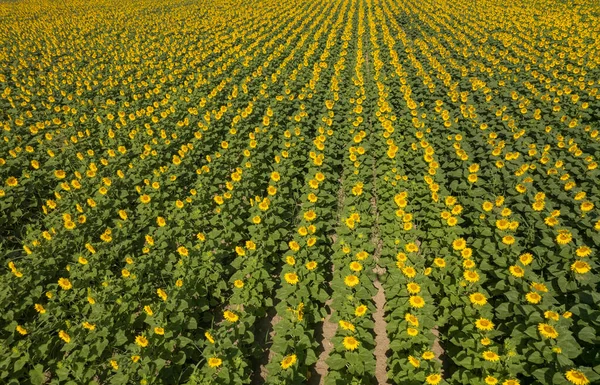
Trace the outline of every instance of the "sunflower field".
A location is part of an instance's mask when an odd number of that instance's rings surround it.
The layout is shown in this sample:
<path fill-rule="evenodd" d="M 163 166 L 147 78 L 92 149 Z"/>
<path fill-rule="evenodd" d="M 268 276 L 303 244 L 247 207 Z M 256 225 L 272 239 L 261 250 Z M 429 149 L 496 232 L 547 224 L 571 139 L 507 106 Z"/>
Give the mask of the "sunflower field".
<path fill-rule="evenodd" d="M 174 384 L 453 385 L 600 384 L 600 3 L 580 0 L 250 0 L 0 0 L 0 256 L 3 268 L 0 283 L 0 384 L 65 385 Z"/>

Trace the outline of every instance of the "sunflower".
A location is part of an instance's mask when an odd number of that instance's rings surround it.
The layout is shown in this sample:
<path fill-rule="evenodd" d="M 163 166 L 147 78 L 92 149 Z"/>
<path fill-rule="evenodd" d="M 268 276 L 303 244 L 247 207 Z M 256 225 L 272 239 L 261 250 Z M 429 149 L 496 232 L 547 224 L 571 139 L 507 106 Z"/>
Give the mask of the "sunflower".
<path fill-rule="evenodd" d="M 210 332 L 206 331 L 204 334 L 206 339 L 210 342 L 208 343 L 214 344 L 215 342 L 214 338 Z"/>
<path fill-rule="evenodd" d="M 434 358 L 435 356 L 435 354 L 431 351 L 426 351 L 422 354 L 422 358 L 426 360 L 430 360 Z"/>
<path fill-rule="evenodd" d="M 446 266 L 446 263 L 444 259 L 442 258 L 435 258 L 434 260 L 434 264 L 438 267 L 442 268 Z"/>
<path fill-rule="evenodd" d="M 489 350 L 482 353 L 482 356 L 486 361 L 495 362 L 499 361 L 500 357 L 494 352 Z"/>
<path fill-rule="evenodd" d="M 405 250 L 408 252 L 418 252 L 419 249 L 417 245 L 416 244 L 411 242 L 405 245 Z"/>
<path fill-rule="evenodd" d="M 487 302 L 486 296 L 481 293 L 477 292 L 472 294 L 469 297 L 470 302 L 474 305 L 482 306 L 486 304 Z"/>
<path fill-rule="evenodd" d="M 556 239 L 557 243 L 561 245 L 565 245 L 572 241 L 572 236 L 570 232 L 565 230 L 563 230 L 557 235 Z"/>
<path fill-rule="evenodd" d="M 515 238 L 511 235 L 507 235 L 502 238 L 502 243 L 506 244 L 507 245 L 511 245 L 515 243 Z"/>
<path fill-rule="evenodd" d="M 357 272 L 361 271 L 363 267 L 362 266 L 359 262 L 354 261 L 349 264 L 350 271 L 351 270 Z"/>
<path fill-rule="evenodd" d="M 281 362 L 280 363 L 280 364 L 283 369 L 287 369 L 291 367 L 297 360 L 297 356 L 294 354 L 290 354 L 292 355 L 285 356 Z"/>
<path fill-rule="evenodd" d="M 68 290 L 72 288 L 72 285 L 68 278 L 60 278 L 58 281 L 58 285 L 64 290 Z"/>
<path fill-rule="evenodd" d="M 587 262 L 580 260 L 574 262 L 571 266 L 571 270 L 578 274 L 584 274 L 590 271 L 591 269 L 590 265 Z"/>
<path fill-rule="evenodd" d="M 474 283 L 479 281 L 479 274 L 475 271 L 469 270 L 465 270 L 463 274 L 464 279 L 468 281 L 469 282 Z"/>
<path fill-rule="evenodd" d="M 158 335 L 164 335 L 165 331 L 164 328 L 160 327 L 155 327 L 154 329 L 154 333 Z"/>
<path fill-rule="evenodd" d="M 208 359 L 208 363 L 209 367 L 214 368 L 218 367 L 222 365 L 222 359 L 221 359 L 217 357 L 212 357 Z"/>
<path fill-rule="evenodd" d="M 475 320 L 475 325 L 479 330 L 488 331 L 493 330 L 494 326 L 494 324 L 489 320 L 485 318 L 479 318 L 476 322 Z"/>
<path fill-rule="evenodd" d="M 484 380 L 487 385 L 494 385 L 498 383 L 498 379 L 492 376 L 488 376 L 490 375 L 486 376 L 485 380 Z"/>
<path fill-rule="evenodd" d="M 296 273 L 292 272 L 290 273 L 288 273 L 284 274 L 284 278 L 287 283 L 293 285 L 297 284 L 299 281 L 298 275 Z"/>
<path fill-rule="evenodd" d="M 582 374 L 582 372 L 572 369 L 568 371 L 565 374 L 566 379 L 573 384 L 578 385 L 585 385 L 590 383 L 590 382 L 583 372 Z"/>
<path fill-rule="evenodd" d="M 355 316 L 361 317 L 361 316 L 365 315 L 368 309 L 369 308 L 365 305 L 363 305 L 361 304 L 355 308 L 355 313 L 354 311 Z"/>
<path fill-rule="evenodd" d="M 317 216 L 315 212 L 312 210 L 308 210 L 310 211 L 305 212 L 303 216 L 305 220 L 310 222 L 311 221 L 315 220 Z"/>
<path fill-rule="evenodd" d="M 71 339 L 70 337 L 65 331 L 61 330 L 60 329 L 58 336 L 59 334 L 59 338 L 63 340 L 66 343 L 70 343 Z"/>
<path fill-rule="evenodd" d="M 148 341 L 146 337 L 142 335 L 138 335 L 137 337 L 136 335 L 135 341 L 136 345 L 140 346 L 141 347 L 145 347 L 148 345 Z"/>
<path fill-rule="evenodd" d="M 238 321 L 239 317 L 239 316 L 232 312 L 228 310 L 227 310 L 225 311 L 224 311 L 223 315 L 226 320 L 233 323 L 234 322 Z"/>
<path fill-rule="evenodd" d="M 166 301 L 168 297 L 167 293 L 162 289 L 158 288 L 160 289 L 157 289 L 157 295 L 164 301 Z"/>
<path fill-rule="evenodd" d="M 466 241 L 462 238 L 458 238 L 452 242 L 452 246 L 454 250 L 463 250 L 466 246 Z"/>
<path fill-rule="evenodd" d="M 517 266 L 510 266 L 509 269 L 510 274 L 514 276 L 515 277 L 520 278 L 524 276 L 525 272 L 521 267 Z"/>
<path fill-rule="evenodd" d="M 417 283 L 411 282 L 410 281 L 407 285 L 407 289 L 410 294 L 416 294 L 420 292 L 420 287 Z"/>
<path fill-rule="evenodd" d="M 360 282 L 358 277 L 354 275 L 349 275 L 345 277 L 344 281 L 345 285 L 349 287 L 353 287 L 359 284 L 359 282 Z"/>
<path fill-rule="evenodd" d="M 526 266 L 530 264 L 533 260 L 533 255 L 530 253 L 524 253 L 519 256 L 519 260 L 522 264 Z"/>
<path fill-rule="evenodd" d="M 415 368 L 420 366 L 420 360 L 416 358 L 411 355 L 409 355 L 408 358 L 409 363 Z"/>
<path fill-rule="evenodd" d="M 419 332 L 417 329 L 410 327 L 408 328 L 407 329 L 407 334 L 412 337 L 417 336 Z"/>
<path fill-rule="evenodd" d="M 538 329 L 540 333 L 544 338 L 555 339 L 557 338 L 559 334 L 554 327 L 548 324 L 544 323 L 540 323 L 539 325 L 538 323 Z"/>
<path fill-rule="evenodd" d="M 409 278 L 412 278 L 416 276 L 416 270 L 412 267 L 408 266 L 402 268 L 402 271 L 405 276 Z"/>
<path fill-rule="evenodd" d="M 583 258 L 587 257 L 591 254 L 592 250 L 587 246 L 581 246 L 577 248 L 576 253 L 577 256 Z"/>
<path fill-rule="evenodd" d="M 347 321 L 341 320 L 339 322 L 340 327 L 345 330 L 348 330 L 352 332 L 355 332 L 355 326 L 351 323 Z"/>
<path fill-rule="evenodd" d="M 308 270 L 314 270 L 317 266 L 317 262 L 313 261 L 310 261 L 305 264 L 307 265 L 305 265 Z"/>
<path fill-rule="evenodd" d="M 553 311 L 547 311 L 545 312 L 544 313 L 544 317 L 547 319 L 551 319 L 555 321 L 559 321 L 560 316 L 559 315 L 559 314 Z"/>
<path fill-rule="evenodd" d="M 530 303 L 534 304 L 538 304 L 541 300 L 542 298 L 538 293 L 534 292 L 530 292 L 526 294 L 526 300 Z"/>
<path fill-rule="evenodd" d="M 409 301 L 411 307 L 416 308 L 420 308 L 424 307 L 425 303 L 424 299 L 421 296 L 415 295 L 414 296 L 410 296 Z"/>
<path fill-rule="evenodd" d="M 414 326 L 418 326 L 419 324 L 418 318 L 415 316 L 409 313 L 406 313 L 405 316 L 405 320 Z"/>
<path fill-rule="evenodd" d="M 493 203 L 488 201 L 487 201 L 482 204 L 482 209 L 487 212 L 490 212 L 493 208 Z"/>
<path fill-rule="evenodd" d="M 470 269 L 474 269 L 476 266 L 476 265 L 474 261 L 470 259 L 465 259 L 463 262 L 463 267 L 468 270 Z"/>
<path fill-rule="evenodd" d="M 358 340 L 357 341 L 354 337 L 348 336 L 344 338 L 343 342 L 343 346 L 344 346 L 346 350 L 350 350 L 352 351 L 356 349 L 357 349 L 360 344 Z"/>
<path fill-rule="evenodd" d="M 436 385 L 440 383 L 442 379 L 441 375 L 437 373 L 435 373 L 428 375 L 425 379 L 428 385 Z"/>

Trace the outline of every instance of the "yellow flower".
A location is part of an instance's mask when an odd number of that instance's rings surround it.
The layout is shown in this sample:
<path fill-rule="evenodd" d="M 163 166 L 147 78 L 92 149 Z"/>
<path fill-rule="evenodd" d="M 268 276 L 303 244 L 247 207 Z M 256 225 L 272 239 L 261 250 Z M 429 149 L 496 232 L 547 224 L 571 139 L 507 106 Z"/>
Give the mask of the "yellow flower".
<path fill-rule="evenodd" d="M 16 330 L 19 334 L 23 335 L 26 335 L 28 332 L 23 326 L 19 325 L 16 326 Z"/>
<path fill-rule="evenodd" d="M 211 334 L 211 333 L 207 331 L 204 335 L 205 335 L 206 339 L 212 344 L 216 343 L 215 342 L 214 338 Z"/>
<path fill-rule="evenodd" d="M 343 342 L 343 346 L 344 346 L 346 350 L 350 350 L 352 351 L 356 349 L 357 349 L 360 344 L 358 340 L 357 341 L 354 337 L 348 336 L 344 338 Z"/>
<path fill-rule="evenodd" d="M 347 321 L 341 320 L 339 322 L 340 327 L 345 330 L 349 330 L 352 332 L 356 331 L 355 330 L 355 326 L 351 323 Z"/>
<path fill-rule="evenodd" d="M 407 334 L 412 337 L 416 336 L 419 333 L 417 329 L 410 327 L 408 328 L 407 329 Z"/>
<path fill-rule="evenodd" d="M 556 239 L 557 243 L 561 245 L 565 245 L 567 244 L 572 240 L 572 236 L 570 232 L 563 230 L 557 235 Z"/>
<path fill-rule="evenodd" d="M 567 318 L 571 318 L 572 317 L 572 313 L 569 311 L 567 311 L 563 313 L 563 317 L 569 319 Z"/>
<path fill-rule="evenodd" d="M 297 274 L 293 272 L 289 273 L 284 274 L 284 278 L 287 283 L 293 285 L 297 284 L 299 282 L 299 278 Z"/>
<path fill-rule="evenodd" d="M 420 360 L 416 358 L 411 355 L 409 355 L 408 358 L 409 363 L 415 368 L 420 366 Z"/>
<path fill-rule="evenodd" d="M 584 258 L 590 255 L 592 251 L 588 246 L 580 246 L 576 251 L 576 255 L 579 257 Z"/>
<path fill-rule="evenodd" d="M 164 227 L 166 224 L 166 219 L 160 216 L 158 217 L 157 218 L 157 225 L 160 227 Z"/>
<path fill-rule="evenodd" d="M 436 385 L 440 383 L 442 379 L 441 375 L 437 373 L 435 373 L 427 376 L 425 380 L 426 380 L 427 384 L 432 385 Z"/>
<path fill-rule="evenodd" d="M 188 256 L 189 254 L 189 252 L 187 248 L 183 246 L 179 246 L 177 250 L 180 255 L 183 256 Z"/>
<path fill-rule="evenodd" d="M 466 246 L 466 242 L 463 238 L 459 238 L 455 240 L 454 240 L 452 244 L 453 249 L 456 250 L 463 250 Z"/>
<path fill-rule="evenodd" d="M 492 376 L 490 376 L 488 375 L 485 379 L 485 383 L 488 385 L 496 385 L 498 383 L 498 379 Z"/>
<path fill-rule="evenodd" d="M 308 222 L 315 220 L 317 216 L 316 217 L 316 213 L 312 210 L 308 210 L 310 211 L 305 212 L 303 216 L 305 220 L 310 221 Z"/>
<path fill-rule="evenodd" d="M 554 327 L 548 324 L 544 323 L 540 323 L 539 325 L 538 323 L 538 330 L 543 337 L 546 338 L 555 339 L 557 338 L 559 334 L 558 333 Z"/>
<path fill-rule="evenodd" d="M 164 331 L 165 332 L 164 328 L 160 327 L 155 327 L 154 329 L 154 333 L 160 335 L 164 335 Z"/>
<path fill-rule="evenodd" d="M 111 366 L 114 370 L 118 370 L 119 368 L 118 362 L 115 360 L 110 360 L 110 362 L 109 362 Z"/>
<path fill-rule="evenodd" d="M 349 287 L 353 287 L 359 284 L 359 282 L 360 282 L 358 277 L 354 275 L 349 275 L 345 277 L 344 281 L 345 285 Z"/>
<path fill-rule="evenodd" d="M 469 298 L 472 304 L 476 305 L 481 306 L 485 305 L 487 303 L 487 299 L 486 298 L 482 293 L 477 292 L 470 295 Z"/>
<path fill-rule="evenodd" d="M 147 306 L 144 306 L 144 312 L 149 316 L 153 316 L 153 311 L 149 305 L 145 305 Z"/>
<path fill-rule="evenodd" d="M 426 360 L 430 360 L 434 358 L 435 356 L 435 354 L 431 351 L 426 351 L 422 353 L 422 358 Z"/>
<path fill-rule="evenodd" d="M 358 262 L 354 261 L 349 264 L 350 271 L 351 270 L 355 272 L 358 272 L 362 270 L 362 265 Z"/>
<path fill-rule="evenodd" d="M 487 331 L 493 330 L 494 326 L 494 324 L 489 320 L 484 318 L 480 318 L 475 322 L 475 326 L 480 330 Z"/>
<path fill-rule="evenodd" d="M 442 268 L 446 266 L 446 263 L 444 259 L 442 258 L 435 258 L 434 260 L 434 264 L 438 267 Z"/>
<path fill-rule="evenodd" d="M 166 301 L 168 297 L 166 292 L 162 289 L 158 288 L 160 289 L 157 289 L 157 295 L 164 301 Z"/>
<path fill-rule="evenodd" d="M 573 384 L 578 385 L 586 385 L 590 383 L 590 382 L 585 375 L 585 374 L 579 371 L 572 369 L 568 371 L 565 374 L 566 379 Z"/>
<path fill-rule="evenodd" d="M 523 277 L 525 272 L 521 267 L 517 266 L 510 266 L 509 269 L 510 274 L 514 276 L 515 277 L 519 278 Z"/>
<path fill-rule="evenodd" d="M 419 285 L 417 283 L 413 282 L 409 282 L 407 285 L 407 289 L 410 294 L 417 294 L 419 293 L 421 289 Z"/>
<path fill-rule="evenodd" d="M 237 322 L 239 320 L 239 316 L 232 312 L 228 310 L 227 310 L 225 311 L 224 311 L 223 315 L 226 320 L 233 323 L 233 322 Z"/>
<path fill-rule="evenodd" d="M 532 292 L 530 292 L 526 294 L 526 299 L 529 303 L 536 304 L 540 302 L 542 298 L 538 293 Z"/>
<path fill-rule="evenodd" d="M 405 276 L 409 278 L 414 278 L 416 275 L 416 270 L 412 267 L 408 266 L 402 268 L 402 271 Z"/>
<path fill-rule="evenodd" d="M 59 338 L 63 340 L 66 343 L 70 343 L 71 339 L 70 337 L 65 331 L 61 330 L 59 332 Z"/>
<path fill-rule="evenodd" d="M 571 266 L 571 270 L 578 274 L 584 274 L 590 271 L 591 267 L 587 262 L 580 260 L 574 262 Z"/>
<path fill-rule="evenodd" d="M 148 345 L 148 341 L 146 337 L 142 335 L 138 335 L 137 337 L 136 335 L 135 341 L 136 345 L 140 346 L 141 347 L 145 347 Z"/>
<path fill-rule="evenodd" d="M 479 274 L 475 271 L 469 270 L 465 270 L 463 274 L 464 279 L 468 281 L 469 282 L 474 283 L 479 281 Z"/>
<path fill-rule="evenodd" d="M 244 287 L 244 283 L 243 281 L 238 279 L 234 281 L 234 286 L 237 288 L 242 288 Z"/>
<path fill-rule="evenodd" d="M 58 281 L 59 286 L 64 290 L 68 290 L 72 288 L 72 285 L 68 278 L 60 278 Z"/>
<path fill-rule="evenodd" d="M 151 197 L 149 195 L 145 194 L 141 196 L 140 199 L 142 203 L 147 204 L 151 201 Z"/>
<path fill-rule="evenodd" d="M 367 311 L 368 309 L 369 308 L 365 305 L 360 305 L 356 307 L 355 310 L 354 314 L 359 317 L 363 316 Z"/>
<path fill-rule="evenodd" d="M 292 354 L 284 357 L 280 364 L 283 369 L 287 369 L 291 367 L 297 360 L 297 356 L 294 354 Z"/>
<path fill-rule="evenodd" d="M 208 359 L 208 363 L 209 367 L 214 368 L 218 367 L 222 365 L 222 359 L 221 359 L 217 357 L 212 357 Z"/>
<path fill-rule="evenodd" d="M 423 298 L 421 296 L 415 295 L 414 296 L 410 296 L 409 301 L 410 306 L 414 308 L 421 308 L 425 306 L 425 302 Z"/>
<path fill-rule="evenodd" d="M 307 265 L 305 265 L 308 270 L 314 270 L 317 266 L 317 262 L 313 261 L 310 261 L 305 264 Z"/>
<path fill-rule="evenodd" d="M 494 352 L 489 350 L 482 353 L 483 358 L 487 361 L 495 362 L 499 361 L 500 357 Z"/>
<path fill-rule="evenodd" d="M 87 322 L 83 322 L 82 325 L 85 329 L 91 330 L 95 330 L 95 324 L 92 324 L 86 321 Z"/>

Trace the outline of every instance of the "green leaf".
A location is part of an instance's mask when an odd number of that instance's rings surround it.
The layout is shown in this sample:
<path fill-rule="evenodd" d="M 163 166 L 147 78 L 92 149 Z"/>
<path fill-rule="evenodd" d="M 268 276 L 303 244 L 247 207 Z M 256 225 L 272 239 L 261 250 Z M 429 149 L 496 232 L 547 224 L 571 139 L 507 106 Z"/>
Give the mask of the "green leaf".
<path fill-rule="evenodd" d="M 36 364 L 34 368 L 35 369 L 30 370 L 29 373 L 30 378 L 32 385 L 39 385 L 43 384 L 45 379 L 44 376 L 44 369 L 43 365 L 39 364 Z"/>

